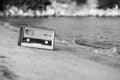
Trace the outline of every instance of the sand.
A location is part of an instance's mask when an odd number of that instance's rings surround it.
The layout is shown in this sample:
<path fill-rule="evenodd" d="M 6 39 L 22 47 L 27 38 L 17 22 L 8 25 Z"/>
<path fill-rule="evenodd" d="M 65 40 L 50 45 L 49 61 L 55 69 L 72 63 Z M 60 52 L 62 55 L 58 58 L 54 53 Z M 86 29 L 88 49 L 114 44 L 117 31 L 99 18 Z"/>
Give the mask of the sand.
<path fill-rule="evenodd" d="M 17 45 L 19 34 L 19 29 L 20 27 L 13 26 L 8 24 L 8 21 L 0 21 L 0 80 L 120 80 L 120 67 L 118 54 L 116 53 L 110 56 L 105 54 L 96 54 L 92 51 L 96 50 L 95 48 L 86 46 L 80 45 L 73 43 L 74 37 L 75 36 L 70 36 L 70 34 L 77 32 L 79 28 L 79 26 L 75 27 L 71 27 L 69 26 L 67 27 L 64 23 L 62 29 L 59 25 L 59 27 L 52 26 L 54 24 L 61 24 L 62 26 L 62 20 L 60 23 L 60 18 L 59 18 L 57 23 L 52 22 L 52 18 L 50 22 L 43 23 L 45 26 L 50 25 L 49 23 L 51 22 L 51 28 L 55 29 L 57 32 L 55 42 L 55 51 L 32 48 L 24 47 L 22 47 Z M 67 23 L 69 21 L 66 21 L 66 25 Z M 74 26 L 72 23 L 70 24 Z"/>

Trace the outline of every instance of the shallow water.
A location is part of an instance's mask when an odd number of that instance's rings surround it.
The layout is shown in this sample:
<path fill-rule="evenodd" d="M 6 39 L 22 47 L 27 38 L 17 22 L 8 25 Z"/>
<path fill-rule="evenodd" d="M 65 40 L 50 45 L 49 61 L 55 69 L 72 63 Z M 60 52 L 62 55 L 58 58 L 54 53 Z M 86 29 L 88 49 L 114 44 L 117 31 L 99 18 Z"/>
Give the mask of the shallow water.
<path fill-rule="evenodd" d="M 13 24 L 18 24 L 16 25 L 24 24 L 33 25 L 35 26 L 48 28 L 53 29 L 56 31 L 56 37 L 57 35 L 59 39 L 66 40 L 70 42 L 73 42 L 75 40 L 86 39 L 92 41 L 109 41 L 120 42 L 120 35 L 119 37 L 120 31 L 120 18 L 118 17 L 48 17 L 44 18 L 6 18 L 6 20 Z"/>

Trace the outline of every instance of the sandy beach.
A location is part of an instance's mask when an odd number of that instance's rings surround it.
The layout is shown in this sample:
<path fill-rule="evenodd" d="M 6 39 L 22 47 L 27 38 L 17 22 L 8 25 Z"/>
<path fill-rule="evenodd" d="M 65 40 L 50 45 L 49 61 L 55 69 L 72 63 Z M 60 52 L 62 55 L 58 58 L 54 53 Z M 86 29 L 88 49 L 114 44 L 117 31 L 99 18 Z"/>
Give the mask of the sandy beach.
<path fill-rule="evenodd" d="M 120 27 L 119 18 L 113 18 L 115 19 L 109 18 L 104 18 L 96 19 L 92 17 L 91 18 L 87 18 L 79 17 L 82 19 L 76 18 L 57 18 L 55 19 L 51 17 L 50 18 L 36 19 L 27 19 L 21 18 L 19 19 L 15 18 L 1 19 L 0 22 L 0 80 L 120 80 L 120 54 L 116 52 L 103 54 L 98 52 L 99 53 L 95 53 L 95 50 L 103 50 L 101 49 L 97 49 L 93 47 L 80 45 L 75 43 L 74 41 L 77 40 L 85 39 L 89 41 L 103 41 L 101 40 L 110 41 L 118 44 L 118 48 L 119 50 L 119 46 L 118 42 L 120 41 L 119 33 Z M 50 28 L 56 30 L 55 45 L 55 50 L 47 50 L 32 48 L 26 47 L 22 47 L 17 45 L 19 35 L 19 31 L 21 23 L 22 24 L 34 25 L 34 26 Z M 106 52 L 110 50 L 105 48 Z M 102 36 L 103 38 L 100 37 Z"/>

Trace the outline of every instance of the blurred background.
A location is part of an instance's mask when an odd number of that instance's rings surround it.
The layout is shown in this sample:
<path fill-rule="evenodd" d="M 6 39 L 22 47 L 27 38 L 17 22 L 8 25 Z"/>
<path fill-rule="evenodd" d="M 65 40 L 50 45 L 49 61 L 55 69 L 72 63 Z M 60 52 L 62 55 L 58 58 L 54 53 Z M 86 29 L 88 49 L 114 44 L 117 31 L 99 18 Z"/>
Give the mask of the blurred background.
<path fill-rule="evenodd" d="M 50 5 L 51 1 L 54 1 L 52 0 L 0 0 L 0 10 L 2 11 L 9 5 L 14 6 L 12 5 L 16 6 L 21 7 L 26 5 L 28 8 L 34 9 L 38 9 L 39 7 L 39 9 L 43 8 L 47 5 Z M 56 0 L 56 1 L 64 3 L 69 3 L 71 1 L 76 1 L 77 5 L 84 5 L 89 4 L 87 5 L 92 4 L 94 5 L 96 2 L 97 8 L 105 9 L 108 8 L 112 8 L 116 6 L 114 5 L 118 5 L 119 8 L 120 6 L 120 0 Z"/>
<path fill-rule="evenodd" d="M 53 15 L 62 16 L 60 15 L 65 16 L 120 16 L 120 9 L 119 11 L 120 4 L 120 0 L 0 0 L 0 11 L 5 13 L 4 14 L 5 16 L 12 15 L 16 16 L 17 15 L 22 16 L 20 15 L 25 16 L 46 16 L 51 15 L 49 16 Z"/>

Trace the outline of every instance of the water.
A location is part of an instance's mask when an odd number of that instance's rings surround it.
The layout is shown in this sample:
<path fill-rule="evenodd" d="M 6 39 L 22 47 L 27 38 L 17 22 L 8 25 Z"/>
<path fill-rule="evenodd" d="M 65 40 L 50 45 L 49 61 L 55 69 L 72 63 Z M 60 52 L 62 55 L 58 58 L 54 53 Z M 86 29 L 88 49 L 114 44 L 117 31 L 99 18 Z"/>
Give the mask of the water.
<path fill-rule="evenodd" d="M 69 42 L 73 42 L 75 40 L 87 40 L 91 42 L 92 41 L 98 41 L 103 42 L 107 41 L 112 42 L 120 42 L 120 18 L 118 17 L 47 17 L 45 18 L 18 18 L 20 19 L 16 18 L 8 18 L 7 20 L 13 24 L 13 23 L 16 24 L 24 24 L 33 25 L 35 26 L 48 28 L 53 29 L 56 31 L 56 36 L 61 40 L 65 40 Z"/>

